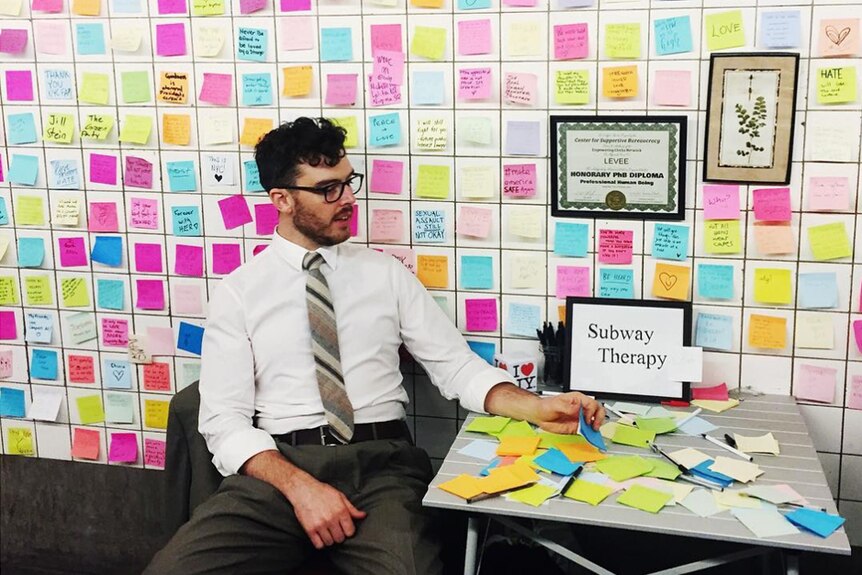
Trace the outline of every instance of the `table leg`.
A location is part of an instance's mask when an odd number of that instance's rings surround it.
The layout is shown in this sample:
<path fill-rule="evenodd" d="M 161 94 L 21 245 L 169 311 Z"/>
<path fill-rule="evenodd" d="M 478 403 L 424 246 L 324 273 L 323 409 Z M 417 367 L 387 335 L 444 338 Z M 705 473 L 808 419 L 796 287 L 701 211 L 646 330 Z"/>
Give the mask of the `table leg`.
<path fill-rule="evenodd" d="M 800 572 L 799 567 L 799 557 L 797 554 L 790 552 L 784 552 L 784 555 L 787 575 L 799 575 Z"/>
<path fill-rule="evenodd" d="M 478 524 L 479 520 L 477 516 L 472 515 L 468 517 L 464 567 L 464 575 L 475 575 L 477 558 L 478 544 Z"/>

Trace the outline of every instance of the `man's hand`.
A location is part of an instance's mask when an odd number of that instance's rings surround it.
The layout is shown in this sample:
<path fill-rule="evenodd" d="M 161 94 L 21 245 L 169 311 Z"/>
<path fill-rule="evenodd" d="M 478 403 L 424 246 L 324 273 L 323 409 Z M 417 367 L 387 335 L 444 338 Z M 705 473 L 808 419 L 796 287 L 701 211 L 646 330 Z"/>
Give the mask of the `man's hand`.
<path fill-rule="evenodd" d="M 578 431 L 580 410 L 584 410 L 584 420 L 591 425 L 594 430 L 598 430 L 604 422 L 605 416 L 605 410 L 599 402 L 579 392 L 570 392 L 555 396 L 543 398 L 539 404 L 537 416 L 535 423 L 544 430 L 555 433 L 564 434 L 573 434 Z"/>
<path fill-rule="evenodd" d="M 292 476 L 285 490 L 285 495 L 292 504 L 297 518 L 317 550 L 343 541 L 355 534 L 354 520 L 363 519 L 367 514 L 357 509 L 342 492 L 331 486 L 318 480 L 303 471 Z"/>

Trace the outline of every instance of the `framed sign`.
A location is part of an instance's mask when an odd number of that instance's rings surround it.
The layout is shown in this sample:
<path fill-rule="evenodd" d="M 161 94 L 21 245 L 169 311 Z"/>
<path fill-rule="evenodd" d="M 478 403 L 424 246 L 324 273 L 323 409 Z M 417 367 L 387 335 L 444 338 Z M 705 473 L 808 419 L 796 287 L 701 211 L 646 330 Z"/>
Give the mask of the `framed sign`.
<path fill-rule="evenodd" d="M 682 349 L 691 343 L 692 308 L 690 302 L 679 302 L 577 297 L 567 297 L 566 302 L 566 338 L 564 384 L 567 388 L 604 398 L 631 399 L 642 401 L 659 401 L 669 399 L 690 400 L 690 383 L 671 379 L 672 366 L 682 357 Z"/>
<path fill-rule="evenodd" d="M 551 116 L 552 215 L 556 217 L 586 217 L 630 219 L 684 220 L 687 117 L 680 116 Z"/>
<path fill-rule="evenodd" d="M 727 182 L 777 184 L 789 184 L 795 117 L 795 105 L 798 76 L 799 54 L 789 53 L 730 53 L 711 55 L 708 93 L 703 180 L 709 182 Z"/>

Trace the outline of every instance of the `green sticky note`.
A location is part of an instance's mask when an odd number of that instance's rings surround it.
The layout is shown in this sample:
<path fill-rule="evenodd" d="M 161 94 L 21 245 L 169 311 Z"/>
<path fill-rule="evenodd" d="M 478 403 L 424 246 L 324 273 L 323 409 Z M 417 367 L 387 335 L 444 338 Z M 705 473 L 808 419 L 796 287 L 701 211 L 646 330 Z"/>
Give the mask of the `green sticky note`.
<path fill-rule="evenodd" d="M 105 418 L 102 403 L 101 396 L 97 395 L 92 395 L 88 396 L 81 396 L 75 399 L 78 408 L 81 424 L 103 423 Z"/>
<path fill-rule="evenodd" d="M 418 168 L 416 191 L 417 196 L 422 198 L 441 199 L 445 199 L 449 196 L 450 174 L 450 170 L 449 166 L 426 165 L 420 165 Z"/>
<path fill-rule="evenodd" d="M 446 29 L 442 28 L 422 26 L 416 26 L 410 48 L 410 54 L 437 61 L 442 60 L 445 54 L 446 40 Z"/>
<path fill-rule="evenodd" d="M 498 433 L 503 430 L 510 421 L 511 418 L 499 416 L 494 416 L 490 417 L 477 417 L 467 425 L 466 431 L 485 433 Z"/>
<path fill-rule="evenodd" d="M 42 197 L 36 196 L 27 196 L 21 195 L 17 197 L 16 208 L 16 214 L 17 222 L 24 225 L 45 226 L 44 201 Z"/>
<path fill-rule="evenodd" d="M 87 72 L 82 73 L 82 81 L 79 90 L 79 101 L 87 103 L 103 105 L 108 104 L 109 92 L 109 76 L 106 74 Z"/>
<path fill-rule="evenodd" d="M 225 9 L 224 0 L 192 0 L 192 14 L 195 16 L 208 16 L 221 15 L 225 13 Z"/>
<path fill-rule="evenodd" d="M 817 78 L 817 101 L 821 104 L 837 104 L 855 102 L 857 97 L 856 80 L 856 70 L 854 66 L 849 66 L 845 67 L 841 67 L 819 68 Z"/>
<path fill-rule="evenodd" d="M 353 116 L 345 116 L 347 117 L 333 118 L 328 118 L 332 123 L 345 129 L 347 133 L 345 138 L 344 147 L 347 148 L 353 148 L 358 146 L 359 142 L 357 117 Z"/>
<path fill-rule="evenodd" d="M 616 499 L 618 503 L 653 513 L 657 513 L 673 497 L 672 494 L 648 488 L 641 485 L 634 484 Z"/>
<path fill-rule="evenodd" d="M 674 481 L 681 473 L 677 466 L 663 460 L 657 459 L 652 459 L 653 469 L 645 475 L 648 477 L 652 477 Z"/>
<path fill-rule="evenodd" d="M 555 98 L 557 103 L 566 104 L 587 104 L 589 101 L 589 72 L 586 70 L 557 70 L 556 75 L 555 87 L 556 85 Z"/>
<path fill-rule="evenodd" d="M 836 223 L 825 224 L 808 228 L 808 236 L 810 247 L 815 259 L 821 261 L 850 257 L 852 252 L 846 229 L 844 222 L 834 222 Z"/>
<path fill-rule="evenodd" d="M 134 405 L 135 395 L 128 393 L 115 393 L 107 392 L 105 395 L 105 418 L 108 423 L 132 424 L 134 420 Z"/>
<path fill-rule="evenodd" d="M 92 114 L 88 114 L 81 132 L 81 139 L 105 140 L 114 124 L 114 118 L 108 115 Z"/>
<path fill-rule="evenodd" d="M 519 420 L 511 420 L 500 432 L 490 433 L 499 439 L 506 437 L 533 437 L 538 435 L 528 422 Z"/>
<path fill-rule="evenodd" d="M 548 448 L 555 447 L 559 445 L 576 444 L 587 444 L 588 442 L 583 436 L 575 434 L 571 435 L 557 434 L 543 431 L 539 432 L 540 440 L 539 448 Z"/>
<path fill-rule="evenodd" d="M 610 58 L 621 59 L 639 59 L 641 54 L 640 46 L 641 36 L 639 23 L 618 23 L 605 25 L 605 51 Z"/>
<path fill-rule="evenodd" d="M 705 19 L 705 32 L 708 50 L 713 51 L 745 46 L 745 35 L 743 25 L 742 10 L 734 10 L 730 11 L 706 14 Z"/>
<path fill-rule="evenodd" d="M 614 456 L 595 462 L 596 468 L 602 473 L 609 476 L 615 481 L 622 481 L 643 475 L 652 470 L 653 466 L 651 461 L 638 456 Z"/>
<path fill-rule="evenodd" d="M 120 137 L 120 142 L 127 142 L 145 145 L 149 138 L 152 127 L 152 118 L 148 116 L 130 115 L 126 115 L 121 124 Z"/>
<path fill-rule="evenodd" d="M 596 484 L 585 480 L 577 479 L 563 495 L 575 500 L 584 502 L 594 506 L 600 503 L 613 492 L 613 488 L 603 485 Z"/>
<path fill-rule="evenodd" d="M 38 306 L 41 305 L 53 305 L 53 296 L 51 288 L 51 283 L 47 275 L 33 275 L 24 277 L 24 285 L 26 305 Z"/>
<path fill-rule="evenodd" d="M 640 430 L 654 433 L 655 435 L 673 432 L 677 427 L 675 419 L 671 417 L 649 418 L 637 417 L 636 420 L 637 426 Z"/>
<path fill-rule="evenodd" d="M 612 439 L 614 443 L 633 446 L 633 447 L 648 448 L 650 443 L 655 439 L 655 433 L 650 431 L 640 429 L 626 425 L 618 425 L 615 433 Z"/>
<path fill-rule="evenodd" d="M 90 301 L 89 294 L 86 282 L 83 278 L 74 277 L 72 278 L 66 278 L 61 280 L 61 285 L 62 305 L 66 307 L 86 307 L 90 305 Z"/>
<path fill-rule="evenodd" d="M 508 494 L 508 498 L 517 501 L 537 507 L 557 492 L 555 488 L 544 484 L 536 483 L 526 488 L 515 491 Z"/>
<path fill-rule="evenodd" d="M 53 113 L 48 115 L 43 132 L 43 139 L 47 142 L 51 142 L 65 144 L 71 144 L 75 128 L 74 123 L 74 116 L 70 114 Z"/>
<path fill-rule="evenodd" d="M 151 101 L 151 96 L 152 90 L 148 71 L 131 71 L 121 73 L 121 87 L 123 100 L 125 104 L 138 103 L 146 103 Z"/>
<path fill-rule="evenodd" d="M 13 276 L 0 276 L 0 305 L 16 305 L 20 302 L 16 280 Z"/>

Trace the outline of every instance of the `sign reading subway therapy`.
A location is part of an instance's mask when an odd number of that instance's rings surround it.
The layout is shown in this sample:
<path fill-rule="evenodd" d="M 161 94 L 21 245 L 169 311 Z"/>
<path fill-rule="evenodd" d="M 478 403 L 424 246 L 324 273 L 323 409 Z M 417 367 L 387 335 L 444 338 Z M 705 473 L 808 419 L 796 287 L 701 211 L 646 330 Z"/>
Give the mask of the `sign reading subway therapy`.
<path fill-rule="evenodd" d="M 672 366 L 681 356 L 681 350 L 690 344 L 691 322 L 691 304 L 686 302 L 651 301 L 569 297 L 566 302 L 567 316 L 568 348 L 566 352 L 566 376 L 569 389 L 604 397 L 631 398 L 641 400 L 688 399 L 690 395 L 690 383 L 671 379 Z"/>

